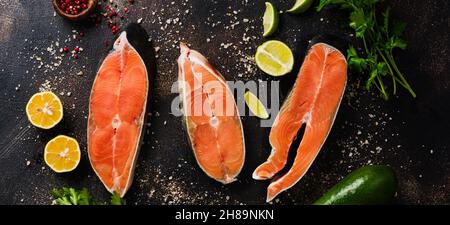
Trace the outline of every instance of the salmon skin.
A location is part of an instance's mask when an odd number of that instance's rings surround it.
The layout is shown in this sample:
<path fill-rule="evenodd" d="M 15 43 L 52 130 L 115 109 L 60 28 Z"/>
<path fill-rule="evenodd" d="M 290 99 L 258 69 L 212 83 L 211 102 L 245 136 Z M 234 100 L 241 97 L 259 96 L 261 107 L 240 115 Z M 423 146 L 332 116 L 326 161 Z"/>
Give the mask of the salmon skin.
<path fill-rule="evenodd" d="M 221 74 L 210 65 L 206 58 L 196 51 L 190 49 L 184 44 L 180 44 L 181 54 L 178 60 L 180 97 L 184 116 L 184 120 L 190 142 L 197 162 L 203 171 L 210 177 L 224 184 L 227 184 L 235 181 L 243 166 L 245 155 L 244 136 L 240 118 L 233 95 Z"/>
<path fill-rule="evenodd" d="M 91 165 L 95 172 L 109 192 L 116 192 L 122 197 L 125 195 L 131 184 L 133 179 L 134 170 L 139 149 L 147 100 L 149 85 L 147 69 L 143 60 L 139 54 L 129 42 L 127 38 L 127 32 L 124 30 L 115 42 L 112 50 L 104 60 L 98 71 L 94 81 L 90 97 L 87 135 L 88 145 L 88 154 Z"/>
<path fill-rule="evenodd" d="M 274 199 L 277 195 L 295 185 L 305 174 L 318 154 L 330 131 L 335 118 L 346 86 L 347 76 L 347 64 L 346 59 L 340 51 L 330 45 L 323 43 L 317 43 L 310 48 L 301 68 L 295 83 L 275 120 L 270 133 L 269 140 L 272 147 L 272 151 L 267 161 L 257 167 L 253 174 L 253 178 L 259 180 L 270 179 L 285 167 L 290 147 L 302 125 L 305 125 L 305 131 L 297 152 L 295 160 L 289 171 L 280 178 L 273 181 L 268 188 L 266 201 L 268 202 Z"/>

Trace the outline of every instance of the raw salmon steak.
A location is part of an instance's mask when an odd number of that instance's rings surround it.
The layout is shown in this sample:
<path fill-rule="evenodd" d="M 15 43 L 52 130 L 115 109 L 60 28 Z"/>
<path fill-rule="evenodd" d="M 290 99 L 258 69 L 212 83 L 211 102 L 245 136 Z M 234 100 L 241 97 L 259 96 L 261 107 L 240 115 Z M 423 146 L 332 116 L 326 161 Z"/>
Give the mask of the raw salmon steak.
<path fill-rule="evenodd" d="M 181 54 L 178 60 L 179 70 L 179 77 L 180 97 L 182 104 L 184 119 L 189 139 L 192 146 L 195 157 L 200 167 L 207 175 L 216 180 L 225 184 L 233 182 L 241 170 L 243 166 L 245 155 L 244 137 L 240 118 L 233 95 L 221 74 L 212 67 L 208 62 L 206 58 L 196 51 L 189 49 L 185 44 L 181 44 Z"/>
<path fill-rule="evenodd" d="M 258 167 L 253 174 L 253 178 L 258 180 L 269 179 L 283 169 L 286 164 L 289 150 L 301 127 L 305 124 L 305 129 L 303 137 L 297 150 L 296 157 L 292 166 L 289 171 L 280 178 L 276 179 L 269 185 L 267 195 L 267 203 L 274 198 L 280 193 L 288 189 L 297 183 L 305 174 L 318 154 L 330 131 L 335 118 L 346 86 L 347 76 L 347 63 L 343 54 L 335 48 L 329 45 L 322 43 L 318 43 L 311 47 L 304 61 L 294 85 L 275 120 L 270 133 L 269 140 L 272 147 L 272 151 L 267 161 Z"/>
<path fill-rule="evenodd" d="M 143 60 L 127 39 L 127 33 L 123 32 L 115 42 L 112 50 L 104 60 L 96 76 L 91 93 L 89 108 L 88 131 L 87 135 L 88 143 L 88 153 L 91 164 L 95 172 L 109 192 L 117 192 L 122 198 L 131 185 L 136 161 L 139 149 L 149 85 L 147 70 Z"/>

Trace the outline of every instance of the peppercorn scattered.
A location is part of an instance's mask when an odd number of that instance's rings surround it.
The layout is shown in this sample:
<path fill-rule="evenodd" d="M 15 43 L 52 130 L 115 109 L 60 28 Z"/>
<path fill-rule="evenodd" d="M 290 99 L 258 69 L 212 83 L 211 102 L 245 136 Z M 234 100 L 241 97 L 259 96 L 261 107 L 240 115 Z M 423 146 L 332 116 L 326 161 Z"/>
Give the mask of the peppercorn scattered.
<path fill-rule="evenodd" d="M 100 13 L 96 15 L 94 19 L 96 26 L 99 26 L 102 20 L 102 18 L 106 19 L 108 26 L 113 34 L 119 33 L 125 20 L 128 18 L 128 14 L 132 11 L 132 6 L 137 2 L 134 0 L 121 1 L 111 0 L 103 0 L 99 7 Z M 101 16 L 98 15 L 103 15 Z"/>
<path fill-rule="evenodd" d="M 67 14 L 74 15 L 78 15 L 88 8 L 88 0 L 58 0 L 58 6 L 61 10 Z"/>

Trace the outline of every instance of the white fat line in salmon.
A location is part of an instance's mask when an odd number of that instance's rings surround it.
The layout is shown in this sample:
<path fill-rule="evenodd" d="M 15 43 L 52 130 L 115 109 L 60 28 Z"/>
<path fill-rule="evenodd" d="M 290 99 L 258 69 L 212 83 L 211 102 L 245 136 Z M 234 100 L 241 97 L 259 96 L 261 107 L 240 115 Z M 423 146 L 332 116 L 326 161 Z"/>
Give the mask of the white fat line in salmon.
<path fill-rule="evenodd" d="M 116 192 L 122 197 L 124 196 L 131 185 L 133 179 L 134 171 L 141 142 L 143 137 L 142 133 L 149 86 L 147 69 L 143 60 L 136 50 L 129 42 L 127 38 L 127 33 L 123 32 L 115 42 L 112 50 L 103 61 L 95 77 L 89 101 L 89 113 L 87 135 L 89 161 L 95 172 L 106 188 L 111 193 Z M 122 90 L 127 90 L 125 83 L 133 81 L 129 76 L 142 78 L 142 82 L 139 83 L 142 97 L 137 98 L 126 93 L 121 96 Z M 128 99 L 136 102 L 140 105 L 137 111 L 121 111 L 124 107 L 118 102 L 125 97 L 129 97 Z M 116 158 L 124 155 L 123 150 L 123 144 L 119 150 L 120 144 L 125 142 L 132 143 L 133 147 L 125 148 L 127 161 L 120 161 Z M 136 131 L 129 136 L 125 136 L 129 132 L 117 132 L 120 130 L 126 129 L 128 125 L 129 130 Z M 133 55 L 135 59 L 132 72 L 130 72 L 129 60 L 133 59 Z M 112 91 L 102 92 L 112 84 L 116 84 Z M 103 121 L 103 126 L 97 126 L 98 122 L 111 119 L 108 125 Z M 117 82 L 106 82 L 108 79 L 118 77 Z M 109 97 L 114 99 L 114 101 L 104 101 L 105 97 Z M 100 141 L 107 140 L 108 147 Z M 111 73 L 107 71 L 112 69 L 118 73 Z M 106 103 L 110 103 L 108 107 L 103 106 Z M 138 88 L 134 84 L 133 89 Z M 121 154 L 115 151 L 120 150 Z M 105 159 L 112 159 L 106 162 Z M 110 113 L 105 116 L 105 112 Z M 118 54 L 118 59 L 114 61 L 117 56 Z M 128 62 L 128 70 L 126 70 Z M 134 115 L 129 114 L 133 112 Z"/>

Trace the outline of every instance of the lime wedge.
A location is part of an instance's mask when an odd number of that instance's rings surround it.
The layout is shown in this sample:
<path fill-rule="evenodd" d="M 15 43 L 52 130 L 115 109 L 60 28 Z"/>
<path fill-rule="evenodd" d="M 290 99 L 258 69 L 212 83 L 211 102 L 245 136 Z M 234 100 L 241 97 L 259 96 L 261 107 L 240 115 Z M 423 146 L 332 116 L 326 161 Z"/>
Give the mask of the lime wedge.
<path fill-rule="evenodd" d="M 271 40 L 264 43 L 258 47 L 256 52 L 255 59 L 257 65 L 261 70 L 270 75 L 275 76 L 281 76 L 291 72 L 294 64 L 294 59 L 293 54 L 287 45 L 280 41 Z"/>
<path fill-rule="evenodd" d="M 252 92 L 248 91 L 244 94 L 245 101 L 248 107 L 253 114 L 258 117 L 262 119 L 268 119 L 269 117 L 269 115 L 265 107 L 261 102 Z"/>
<path fill-rule="evenodd" d="M 293 14 L 299 14 L 304 12 L 312 5 L 313 1 L 314 0 L 296 0 L 294 6 L 290 9 L 286 11 Z"/>
<path fill-rule="evenodd" d="M 263 24 L 264 32 L 263 37 L 267 37 L 273 34 L 277 29 L 279 21 L 279 14 L 277 10 L 273 4 L 269 2 L 265 2 L 266 9 L 263 17 Z"/>

